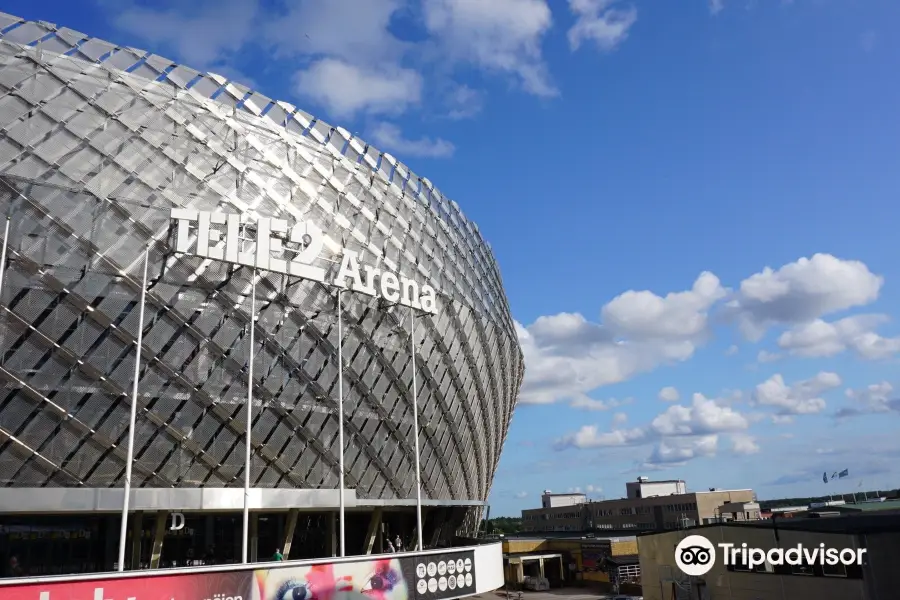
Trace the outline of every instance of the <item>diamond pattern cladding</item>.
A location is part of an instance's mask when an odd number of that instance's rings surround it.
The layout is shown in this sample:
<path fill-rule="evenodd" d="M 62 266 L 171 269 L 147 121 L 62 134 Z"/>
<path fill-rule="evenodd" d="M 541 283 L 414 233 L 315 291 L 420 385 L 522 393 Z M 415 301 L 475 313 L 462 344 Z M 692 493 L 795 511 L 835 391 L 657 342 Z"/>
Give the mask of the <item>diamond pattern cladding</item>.
<path fill-rule="evenodd" d="M 52 24 L 28 22 L 0 13 L 0 208 L 12 218 L 0 308 L 0 486 L 122 486 L 131 382 L 133 375 L 143 249 L 151 246 L 135 456 L 135 486 L 242 486 L 252 273 L 246 269 L 170 253 L 172 206 L 315 222 L 327 233 L 327 244 L 359 251 L 362 261 L 432 284 L 439 292 L 439 315 L 417 317 L 415 355 L 418 372 L 423 498 L 483 501 L 488 495 L 524 372 L 522 357 L 499 272 L 489 247 L 455 204 L 390 156 L 288 104 L 272 100 L 214 74 L 203 74 L 144 51 L 119 47 Z M 264 273 L 258 279 L 251 484 L 258 487 L 337 488 L 337 317 L 334 293 L 322 285 Z M 344 294 L 345 479 L 361 498 L 396 499 L 414 497 L 410 324 L 408 309 L 386 306 L 365 296 Z"/>

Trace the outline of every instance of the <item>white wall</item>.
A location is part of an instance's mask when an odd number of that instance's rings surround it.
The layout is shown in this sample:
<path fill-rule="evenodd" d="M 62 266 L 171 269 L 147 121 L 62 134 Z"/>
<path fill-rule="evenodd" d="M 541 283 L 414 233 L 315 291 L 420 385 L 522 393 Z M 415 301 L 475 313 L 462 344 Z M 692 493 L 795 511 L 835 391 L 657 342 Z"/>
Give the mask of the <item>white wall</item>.
<path fill-rule="evenodd" d="M 657 496 L 666 496 L 674 494 L 686 494 L 686 485 L 682 480 L 675 482 L 628 482 L 626 485 L 628 498 L 647 498 Z"/>
<path fill-rule="evenodd" d="M 476 576 L 476 593 L 479 594 L 495 590 L 501 588 L 504 584 L 502 542 L 494 544 L 478 546 L 474 549 L 475 556 L 474 565 Z"/>
<path fill-rule="evenodd" d="M 553 495 L 545 494 L 542 497 L 542 507 L 545 508 L 572 506 L 586 503 L 586 496 L 583 494 L 557 494 Z"/>

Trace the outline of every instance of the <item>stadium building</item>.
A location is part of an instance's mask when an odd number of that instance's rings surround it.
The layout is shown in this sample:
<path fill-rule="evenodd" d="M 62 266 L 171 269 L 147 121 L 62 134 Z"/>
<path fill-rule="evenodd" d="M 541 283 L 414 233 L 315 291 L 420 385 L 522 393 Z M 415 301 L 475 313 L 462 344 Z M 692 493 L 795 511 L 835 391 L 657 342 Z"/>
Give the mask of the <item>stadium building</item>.
<path fill-rule="evenodd" d="M 399 535 L 407 546 L 416 538 L 413 408 L 413 378 L 417 395 L 425 547 L 441 545 L 459 533 L 474 533 L 485 506 L 525 368 L 496 262 L 489 247 L 457 205 L 393 157 L 285 102 L 277 102 L 216 74 L 202 73 L 148 52 L 107 43 L 69 29 L 0 14 L 0 204 L 5 220 L 0 309 L 0 552 L 16 556 L 30 575 L 113 569 L 116 560 L 142 292 L 146 288 L 139 374 L 127 564 L 129 568 L 240 560 L 245 478 L 250 477 L 250 559 L 266 559 L 278 547 L 292 559 L 334 555 L 339 500 L 338 389 L 342 384 L 347 555 L 378 551 Z M 250 473 L 244 471 L 247 397 L 253 411 Z M 255 314 L 252 389 L 248 391 L 251 322 Z M 343 378 L 338 373 L 338 323 L 342 326 Z"/>

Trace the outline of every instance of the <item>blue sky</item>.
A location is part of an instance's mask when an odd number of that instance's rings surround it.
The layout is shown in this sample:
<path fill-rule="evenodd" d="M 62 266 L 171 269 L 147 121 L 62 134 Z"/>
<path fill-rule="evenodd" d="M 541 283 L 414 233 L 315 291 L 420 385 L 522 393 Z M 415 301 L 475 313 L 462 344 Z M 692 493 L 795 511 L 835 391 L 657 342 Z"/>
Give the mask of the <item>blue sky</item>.
<path fill-rule="evenodd" d="M 124 45 L 140 47 L 247 82 L 269 96 L 290 101 L 396 154 L 458 202 L 490 241 L 500 265 L 526 357 L 526 380 L 491 495 L 493 515 L 516 515 L 521 508 L 538 506 L 540 490 L 582 489 L 596 496 L 618 497 L 636 475 L 687 479 L 689 488 L 752 487 L 764 498 L 900 486 L 897 376 L 900 330 L 896 322 L 900 280 L 896 249 L 900 180 L 900 90 L 898 79 L 900 5 L 892 0 L 677 0 L 391 0 L 138 2 L 134 1 L 34 2 L 2 0 L 0 10 L 65 25 Z M 851 478 L 823 486 L 820 474 L 847 468 Z"/>

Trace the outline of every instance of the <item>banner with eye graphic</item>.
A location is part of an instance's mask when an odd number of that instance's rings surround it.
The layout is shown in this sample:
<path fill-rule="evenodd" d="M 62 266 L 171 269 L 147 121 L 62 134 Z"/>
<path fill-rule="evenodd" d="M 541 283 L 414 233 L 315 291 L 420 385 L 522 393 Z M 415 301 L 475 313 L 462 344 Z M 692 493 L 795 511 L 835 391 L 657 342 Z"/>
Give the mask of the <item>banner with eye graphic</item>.
<path fill-rule="evenodd" d="M 410 581 L 411 597 L 417 600 L 442 600 L 462 597 L 476 593 L 474 554 L 472 550 L 461 551 L 406 557 L 402 559 L 404 572 L 413 574 L 412 581 Z"/>
<path fill-rule="evenodd" d="M 46 581 L 17 584 L 13 581 L 0 583 L 0 599 L 7 600 L 447 600 L 476 594 L 475 553 L 472 549 L 440 553 L 383 555 L 332 563 L 292 565 L 283 563 L 267 568 L 237 568 L 212 572 L 143 574 L 131 573 L 125 576 L 111 577 L 102 575 L 79 581 L 67 581 L 48 577 Z M 485 581 L 492 582 L 490 575 Z"/>
<path fill-rule="evenodd" d="M 377 559 L 354 562 L 260 569 L 255 571 L 255 588 L 251 597 L 255 600 L 409 600 L 410 596 L 408 583 L 400 560 L 386 557 Z"/>

